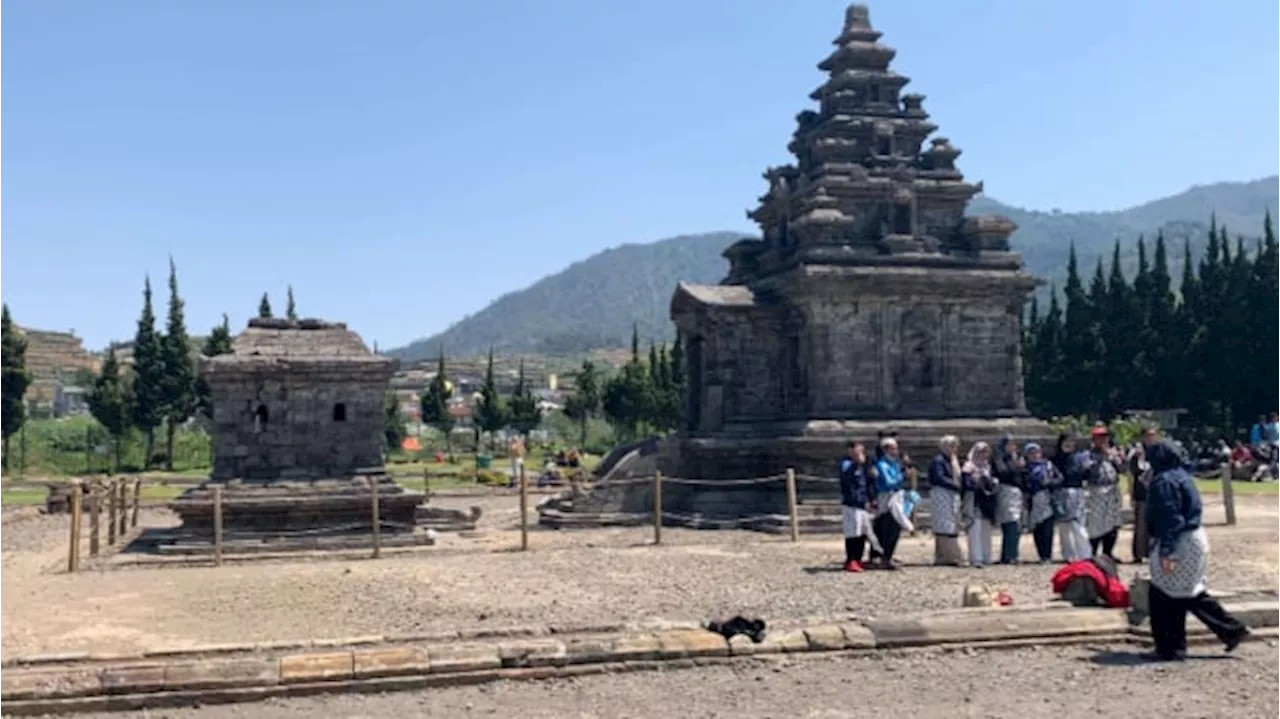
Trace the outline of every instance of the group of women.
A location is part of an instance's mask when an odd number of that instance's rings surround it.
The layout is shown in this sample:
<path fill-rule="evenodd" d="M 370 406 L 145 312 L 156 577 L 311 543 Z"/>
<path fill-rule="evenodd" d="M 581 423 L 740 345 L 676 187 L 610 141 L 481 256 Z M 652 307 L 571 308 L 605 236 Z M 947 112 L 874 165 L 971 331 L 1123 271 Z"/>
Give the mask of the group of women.
<path fill-rule="evenodd" d="M 1118 481 L 1125 459 L 1111 443 L 1106 428 L 1094 429 L 1090 448 L 1080 450 L 1073 435 L 1061 435 L 1051 456 L 1046 457 L 1040 445 L 1031 442 L 1020 448 L 1011 436 L 1001 437 L 994 448 L 978 441 L 961 461 L 957 437 L 942 437 L 939 452 L 928 468 L 936 564 L 981 567 L 993 562 L 992 540 L 998 529 L 1000 540 L 999 563 L 1019 563 L 1019 545 L 1024 526 L 1031 530 L 1039 562 L 1050 562 L 1056 525 L 1063 560 L 1069 562 L 1100 554 L 1114 558 L 1113 553 L 1122 521 L 1123 504 Z M 967 534 L 968 554 L 961 550 L 959 534 Z"/>
<path fill-rule="evenodd" d="M 1043 564 L 1051 559 L 1054 529 L 1057 525 L 1063 559 L 1069 562 L 1100 555 L 1112 558 L 1122 520 L 1122 499 L 1119 482 L 1124 460 L 1104 426 L 1093 429 L 1089 448 L 1079 448 L 1074 435 L 1060 435 L 1049 458 L 1035 442 L 1019 449 L 1012 437 L 1001 437 L 994 450 L 984 442 L 976 443 L 961 462 L 957 437 L 942 437 L 940 451 L 928 467 L 936 564 L 962 566 L 967 562 L 958 540 L 962 530 L 968 535 L 968 564 L 979 568 L 992 561 L 991 541 L 997 527 L 1001 536 L 999 562 L 1017 564 L 1024 518 L 1032 533 L 1038 558 Z M 1156 657 L 1169 661 L 1186 656 L 1186 616 L 1189 611 L 1210 628 L 1231 652 L 1249 633 L 1247 627 L 1226 612 L 1205 588 L 1209 543 L 1201 522 L 1201 499 L 1182 452 L 1175 445 L 1158 441 L 1153 428 L 1143 432 L 1137 464 L 1141 471 L 1134 481 L 1136 522 L 1143 542 L 1135 541 L 1135 561 L 1148 560 L 1151 574 L 1150 613 Z M 860 443 L 854 442 L 840 465 L 847 571 L 862 572 L 862 552 L 871 543 L 871 560 L 886 569 L 894 569 L 893 556 L 901 531 L 912 531 L 911 506 L 920 499 L 904 485 L 906 473 L 895 438 L 881 437 L 871 460 Z"/>

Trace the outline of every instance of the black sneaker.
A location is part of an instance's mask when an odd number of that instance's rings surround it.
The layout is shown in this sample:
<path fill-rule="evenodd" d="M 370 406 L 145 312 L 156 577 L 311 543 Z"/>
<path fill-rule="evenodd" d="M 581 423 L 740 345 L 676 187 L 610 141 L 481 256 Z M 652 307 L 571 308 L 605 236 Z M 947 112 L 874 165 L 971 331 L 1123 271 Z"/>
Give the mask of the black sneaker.
<path fill-rule="evenodd" d="M 1242 627 L 1239 631 L 1233 634 L 1224 642 L 1225 652 L 1229 653 L 1235 650 L 1251 633 L 1247 627 Z"/>

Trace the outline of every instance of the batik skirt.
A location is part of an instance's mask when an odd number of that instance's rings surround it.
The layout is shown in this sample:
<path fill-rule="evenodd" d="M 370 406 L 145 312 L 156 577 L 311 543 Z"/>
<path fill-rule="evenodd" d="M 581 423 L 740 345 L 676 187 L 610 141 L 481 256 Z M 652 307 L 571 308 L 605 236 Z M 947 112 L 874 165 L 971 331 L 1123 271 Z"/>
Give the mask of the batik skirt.
<path fill-rule="evenodd" d="M 1088 487 L 1087 494 L 1085 517 L 1086 532 L 1091 539 L 1096 539 L 1104 536 L 1122 525 L 1122 501 L 1117 484 Z"/>
<path fill-rule="evenodd" d="M 930 489 L 931 509 L 930 519 L 932 530 L 935 535 L 954 536 L 959 535 L 959 525 L 961 518 L 961 506 L 962 502 L 960 493 L 935 486 Z"/>
<path fill-rule="evenodd" d="M 1174 563 L 1173 571 L 1166 574 L 1162 569 L 1160 551 L 1153 551 L 1149 560 L 1149 568 L 1152 584 L 1171 597 L 1178 598 L 1188 598 L 1197 596 L 1206 590 L 1206 576 L 1209 547 L 1207 534 L 1202 527 L 1181 534 L 1177 539 L 1174 552 L 1170 557 Z"/>
<path fill-rule="evenodd" d="M 1023 506 L 1023 495 L 1020 488 L 1010 485 L 1000 485 L 997 492 L 996 523 L 1000 525 L 1021 522 Z"/>

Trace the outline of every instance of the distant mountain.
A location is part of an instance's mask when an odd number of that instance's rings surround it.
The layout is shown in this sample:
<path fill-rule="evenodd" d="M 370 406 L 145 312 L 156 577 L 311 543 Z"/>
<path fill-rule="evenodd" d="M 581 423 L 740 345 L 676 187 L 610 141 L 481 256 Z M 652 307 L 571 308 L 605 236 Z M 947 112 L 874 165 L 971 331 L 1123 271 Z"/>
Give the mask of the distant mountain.
<path fill-rule="evenodd" d="M 602 251 L 526 288 L 503 295 L 478 313 L 465 317 L 443 332 L 385 353 L 409 362 L 433 358 L 443 343 L 450 355 L 480 355 L 491 346 L 499 353 L 577 354 L 593 348 L 625 346 L 634 323 L 643 339 L 670 340 L 674 332 L 667 313 L 676 282 L 717 283 L 728 270 L 720 251 L 745 233 L 717 232 L 674 237 L 649 244 L 630 244 Z M 982 196 L 971 203 L 970 214 L 1002 213 L 1020 226 L 1011 242 L 1022 253 L 1029 271 L 1061 287 L 1070 245 L 1074 241 L 1086 283 L 1099 256 L 1109 262 L 1114 242 L 1121 239 L 1124 264 L 1132 270 L 1137 236 L 1165 233 L 1174 274 L 1180 270 L 1183 244 L 1189 240 L 1196 258 L 1202 253 L 1212 215 L 1234 235 L 1260 236 L 1264 214 L 1276 215 L 1280 178 L 1274 176 L 1253 181 L 1198 186 L 1179 194 L 1120 211 L 1067 213 L 1024 210 Z"/>

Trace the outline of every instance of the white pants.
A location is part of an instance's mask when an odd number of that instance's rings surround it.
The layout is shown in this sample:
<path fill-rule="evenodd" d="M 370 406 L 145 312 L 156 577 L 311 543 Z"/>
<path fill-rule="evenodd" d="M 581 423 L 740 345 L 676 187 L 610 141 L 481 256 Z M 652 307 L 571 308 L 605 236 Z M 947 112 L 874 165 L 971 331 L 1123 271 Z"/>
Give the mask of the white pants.
<path fill-rule="evenodd" d="M 524 461 L 522 457 L 512 457 L 511 459 L 512 483 L 518 485 L 523 467 Z"/>
<path fill-rule="evenodd" d="M 991 563 L 993 526 L 989 521 L 981 518 L 976 518 L 969 527 L 967 535 L 968 543 L 968 556 L 970 564 L 977 567 Z"/>
<path fill-rule="evenodd" d="M 844 538 L 851 539 L 861 537 L 865 538 L 875 552 L 883 553 L 883 550 L 873 530 L 871 514 L 866 510 L 847 506 L 842 506 L 842 527 Z"/>
<path fill-rule="evenodd" d="M 1058 529 L 1061 551 L 1064 561 L 1068 562 L 1089 559 L 1092 553 L 1087 533 L 1081 522 L 1059 522 Z"/>

